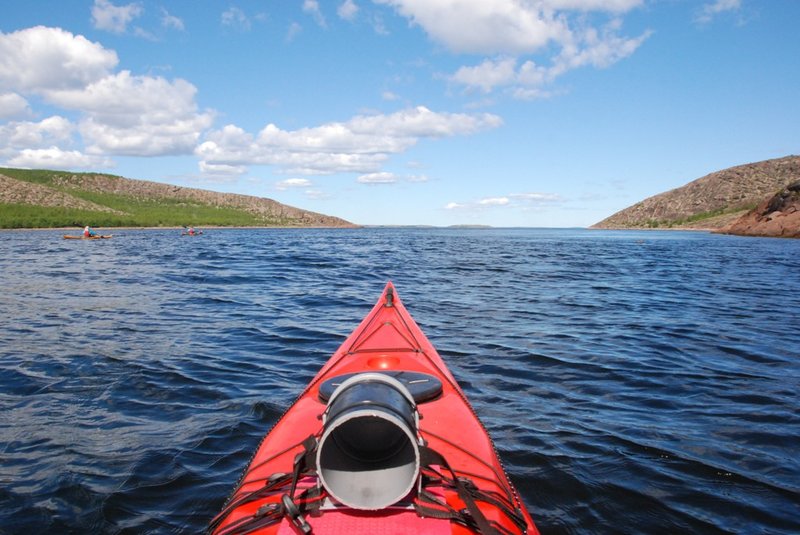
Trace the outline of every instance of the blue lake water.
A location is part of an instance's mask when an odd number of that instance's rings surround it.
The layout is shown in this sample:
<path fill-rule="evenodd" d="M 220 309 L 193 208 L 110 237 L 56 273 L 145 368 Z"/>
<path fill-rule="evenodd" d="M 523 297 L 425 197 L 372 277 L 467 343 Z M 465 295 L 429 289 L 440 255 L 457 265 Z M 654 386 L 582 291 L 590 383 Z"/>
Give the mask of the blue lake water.
<path fill-rule="evenodd" d="M 199 533 L 222 506 L 263 435 L 374 304 L 387 280 L 395 282 L 401 298 L 448 364 L 490 432 L 506 468 L 543 533 L 799 533 L 800 524 L 800 241 L 689 233 L 514 229 L 370 229 L 334 230 L 210 230 L 201 237 L 181 237 L 176 230 L 119 230 L 110 241 L 63 240 L 57 231 L 0 232 L 0 533 Z"/>

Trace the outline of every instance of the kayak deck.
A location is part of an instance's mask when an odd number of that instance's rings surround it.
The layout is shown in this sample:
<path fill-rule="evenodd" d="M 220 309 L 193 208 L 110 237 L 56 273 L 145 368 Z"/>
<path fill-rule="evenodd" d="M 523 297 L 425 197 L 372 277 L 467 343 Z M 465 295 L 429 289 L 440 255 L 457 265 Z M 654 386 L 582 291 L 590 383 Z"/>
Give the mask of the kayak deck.
<path fill-rule="evenodd" d="M 298 528 L 299 517 L 315 533 L 345 533 L 349 535 L 384 532 L 411 533 L 478 533 L 487 531 L 489 526 L 502 529 L 499 533 L 538 533 L 530 516 L 504 471 L 491 440 L 455 379 L 435 349 L 405 308 L 390 282 L 371 311 L 323 367 L 263 440 L 225 508 L 212 525 L 213 533 L 293 533 L 289 529 Z M 349 376 L 366 372 L 401 374 L 420 374 L 433 378 L 441 384 L 417 402 L 419 437 L 429 460 L 420 467 L 421 478 L 412 492 L 397 504 L 377 510 L 359 510 L 337 503 L 313 471 L 299 473 L 297 458 L 308 457 L 309 444 L 319 443 L 332 384 L 343 383 Z M 308 500 L 300 499 L 297 518 L 286 514 L 287 505 L 280 505 L 283 494 L 296 495 L 301 491 L 319 497 Z M 280 518 L 260 526 L 251 519 L 275 510 Z M 279 483 L 281 475 L 295 472 L 291 486 Z M 243 530 L 248 524 L 257 528 L 251 531 Z M 312 511 L 303 515 L 305 506 Z M 471 498 L 463 488 L 471 489 Z"/>
<path fill-rule="evenodd" d="M 69 239 L 88 240 L 109 239 L 113 237 L 113 235 L 102 235 L 88 236 L 90 237 L 83 236 L 63 235 L 63 239 Z"/>

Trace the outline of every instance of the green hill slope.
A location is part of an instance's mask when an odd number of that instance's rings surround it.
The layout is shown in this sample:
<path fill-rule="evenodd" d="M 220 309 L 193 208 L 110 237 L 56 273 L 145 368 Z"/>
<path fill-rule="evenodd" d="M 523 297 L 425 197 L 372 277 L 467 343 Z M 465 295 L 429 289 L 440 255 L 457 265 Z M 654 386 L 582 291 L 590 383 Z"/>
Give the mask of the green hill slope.
<path fill-rule="evenodd" d="M 92 225 L 96 227 L 207 226 L 323 227 L 351 227 L 355 225 L 342 219 L 304 210 L 279 203 L 271 199 L 235 194 L 220 193 L 104 174 L 0 168 L 0 228 L 42 228 Z"/>

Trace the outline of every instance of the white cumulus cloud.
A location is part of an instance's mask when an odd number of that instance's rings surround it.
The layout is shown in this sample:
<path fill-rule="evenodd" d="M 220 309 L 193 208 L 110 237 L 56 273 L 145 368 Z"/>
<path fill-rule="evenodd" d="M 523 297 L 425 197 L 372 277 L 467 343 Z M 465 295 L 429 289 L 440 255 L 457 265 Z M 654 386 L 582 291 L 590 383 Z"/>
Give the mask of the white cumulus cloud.
<path fill-rule="evenodd" d="M 148 156 L 175 154 L 191 154 L 198 141 L 202 131 L 210 127 L 213 120 L 212 112 L 198 112 L 195 101 L 196 88 L 192 84 L 180 79 L 169 81 L 161 77 L 133 76 L 127 70 L 114 75 L 108 76 L 81 89 L 47 92 L 48 100 L 64 108 L 77 110 L 86 114 L 80 123 L 80 131 L 88 145 L 88 153 Z"/>
<path fill-rule="evenodd" d="M 308 188 L 313 185 L 311 181 L 307 179 L 303 178 L 290 178 L 277 182 L 275 185 L 278 190 L 284 190 L 292 188 Z"/>
<path fill-rule="evenodd" d="M 457 53 L 495 54 L 500 53 L 514 54 L 535 51 L 569 31 L 564 21 L 554 15 L 553 10 L 545 10 L 533 3 L 516 0 L 375 0 L 380 3 L 392 6 L 401 14 L 423 29 L 431 38 Z"/>
<path fill-rule="evenodd" d="M 357 6 L 353 0 L 346 0 L 341 3 L 337 9 L 337 13 L 340 18 L 350 21 L 354 20 L 359 10 L 358 6 Z"/>
<path fill-rule="evenodd" d="M 398 181 L 398 177 L 392 173 L 388 172 L 378 172 L 374 173 L 371 173 L 359 176 L 357 179 L 357 183 L 368 184 L 390 184 L 394 183 Z"/>
<path fill-rule="evenodd" d="M 39 101 L 71 113 L 69 120 L 59 116 L 38 122 L 11 122 L 2 126 L 0 140 L 5 141 L 2 155 L 16 162 L 55 161 L 73 162 L 73 167 L 90 158 L 106 167 L 107 157 L 114 155 L 145 156 L 192 154 L 202 135 L 213 124 L 214 112 L 199 110 L 195 101 L 197 89 L 188 81 L 154 76 L 135 76 L 128 71 L 112 72 L 119 60 L 116 53 L 79 35 L 57 28 L 39 26 L 5 34 L 0 32 L 0 118 L 19 119 L 36 116 L 30 102 Z M 108 2 L 95 2 L 96 10 L 110 9 Z M 215 167 L 216 172 L 234 172 L 236 163 L 227 168 Z M 14 153 L 28 148 L 35 152 L 21 153 L 14 159 Z M 80 158 L 73 149 L 81 145 Z M 113 10 L 102 12 L 108 17 Z"/>
<path fill-rule="evenodd" d="M 563 198 L 557 194 L 536 192 L 529 192 L 525 193 L 514 193 L 506 195 L 487 197 L 467 202 L 450 202 L 443 207 L 448 210 L 481 210 L 493 208 L 514 209 L 529 209 L 535 207 L 539 207 L 556 204 L 563 202 Z"/>
<path fill-rule="evenodd" d="M 211 163 L 200 161 L 199 166 L 200 170 L 206 178 L 223 180 L 232 179 L 241 176 L 247 172 L 247 168 L 244 166 L 230 165 L 218 163 L 219 164 L 209 164 Z"/>
<path fill-rule="evenodd" d="M 137 2 L 118 6 L 113 4 L 107 0 L 95 0 L 94 4 L 91 11 L 92 15 L 92 22 L 95 28 L 116 33 L 124 33 L 127 29 L 128 24 L 133 20 L 141 15 L 143 11 L 142 5 Z"/>
<path fill-rule="evenodd" d="M 5 93 L 0 95 L 0 119 L 10 119 L 26 117 L 32 115 L 32 112 L 26 99 L 17 93 Z"/>
<path fill-rule="evenodd" d="M 16 167 L 28 168 L 85 169 L 109 168 L 114 166 L 109 159 L 102 157 L 87 155 L 75 150 L 66 151 L 54 146 L 46 149 L 24 149 L 15 156 L 7 161 L 8 165 Z"/>
<path fill-rule="evenodd" d="M 88 40 L 84 36 L 76 35 L 61 29 L 38 26 L 6 34 L 0 33 L 0 91 L 32 92 L 39 93 L 49 90 L 81 88 L 108 75 L 118 62 L 116 53 Z"/>
<path fill-rule="evenodd" d="M 508 197 L 494 197 L 490 198 L 486 198 L 482 199 L 477 202 L 479 205 L 486 206 L 503 206 L 507 205 L 511 202 Z"/>
<path fill-rule="evenodd" d="M 642 5 L 643 0 L 543 0 L 542 5 L 549 8 L 559 10 L 594 11 L 625 12 Z"/>
<path fill-rule="evenodd" d="M 52 116 L 38 122 L 25 121 L 8 123 L 0 125 L 0 145 L 9 148 L 17 149 L 34 148 L 44 148 L 56 144 L 69 143 L 75 127 L 65 118 L 58 116 Z"/>
<path fill-rule="evenodd" d="M 344 122 L 337 122 L 289 131 L 272 124 L 267 125 L 255 136 L 234 125 L 228 125 L 220 130 L 212 131 L 195 151 L 202 161 L 212 164 L 243 165 L 275 165 L 285 172 L 297 174 L 326 174 L 349 172 L 366 174 L 378 172 L 380 167 L 391 155 L 405 152 L 421 139 L 440 138 L 472 134 L 499 126 L 503 122 L 498 116 L 490 114 L 460 114 L 435 112 L 421 106 L 387 114 L 361 115 Z"/>
<path fill-rule="evenodd" d="M 632 54 L 651 33 L 647 32 L 632 38 L 621 36 L 621 16 L 642 4 L 641 0 L 447 0 L 374 0 L 378 3 L 390 6 L 424 31 L 431 39 L 456 53 L 466 53 L 484 56 L 484 60 L 475 65 L 466 65 L 456 70 L 449 78 L 453 83 L 485 93 L 505 87 L 510 95 L 522 98 L 540 97 L 552 94 L 546 87 L 569 70 L 588 66 L 604 68 Z M 593 26 L 589 22 L 605 16 L 606 25 Z"/>
<path fill-rule="evenodd" d="M 452 75 L 451 79 L 459 83 L 467 86 L 476 87 L 487 93 L 491 91 L 496 87 L 516 83 L 518 79 L 518 75 L 516 71 L 516 64 L 517 62 L 515 58 L 504 57 L 496 59 L 486 59 L 481 64 L 474 66 L 465 66 L 460 68 Z"/>

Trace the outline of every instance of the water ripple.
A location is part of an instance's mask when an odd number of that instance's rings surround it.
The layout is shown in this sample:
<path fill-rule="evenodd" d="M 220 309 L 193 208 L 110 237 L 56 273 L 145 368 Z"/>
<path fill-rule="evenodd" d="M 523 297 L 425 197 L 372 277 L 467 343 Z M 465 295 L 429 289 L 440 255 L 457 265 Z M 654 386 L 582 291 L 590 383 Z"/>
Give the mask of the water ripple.
<path fill-rule="evenodd" d="M 542 230 L 365 229 L 320 230 L 211 230 L 194 240 L 181 239 L 175 231 L 118 231 L 112 241 L 65 243 L 58 232 L 2 232 L 0 242 L 0 533 L 199 532 L 221 507 L 260 440 L 323 363 L 368 311 L 387 279 L 393 280 L 408 307 L 450 366 L 491 433 L 507 469 L 543 533 L 693 532 L 714 533 L 795 533 L 800 531 L 800 463 L 795 452 L 800 441 L 800 333 L 800 242 L 687 233 Z"/>

